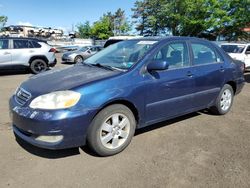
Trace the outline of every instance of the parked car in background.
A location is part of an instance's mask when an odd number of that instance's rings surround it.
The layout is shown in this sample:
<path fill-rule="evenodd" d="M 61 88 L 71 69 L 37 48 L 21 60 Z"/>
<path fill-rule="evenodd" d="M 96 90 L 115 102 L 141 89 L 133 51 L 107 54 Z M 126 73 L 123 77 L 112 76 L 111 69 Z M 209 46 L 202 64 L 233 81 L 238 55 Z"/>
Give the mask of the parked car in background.
<path fill-rule="evenodd" d="M 245 64 L 245 70 L 250 69 L 250 43 L 223 43 L 222 45 L 221 43 L 221 48 L 230 55 L 233 59 L 244 62 Z"/>
<path fill-rule="evenodd" d="M 85 47 L 80 47 L 76 50 L 71 51 L 69 52 L 65 52 L 62 56 L 62 61 L 64 62 L 75 63 L 79 63 L 83 61 L 89 57 L 93 55 L 103 49 L 102 48 L 101 46 L 87 46 Z"/>
<path fill-rule="evenodd" d="M 233 103 L 234 96 L 242 90 L 245 81 L 242 70 L 222 49 L 208 41 L 195 38 L 183 37 L 169 37 L 165 38 L 145 38 L 129 40 L 114 44 L 89 58 L 83 62 L 62 70 L 38 75 L 22 83 L 10 100 L 10 110 L 12 115 L 13 129 L 16 136 L 36 146 L 51 149 L 60 149 L 81 146 L 87 143 L 96 153 L 102 156 L 114 155 L 120 152 L 128 146 L 134 134 L 136 129 L 179 116 L 204 109 L 209 109 L 214 113 L 220 115 L 226 114 L 230 109 Z"/>
<path fill-rule="evenodd" d="M 50 67 L 52 67 L 56 65 L 56 59 L 55 54 L 56 50 L 47 44 L 46 41 L 36 39 L 32 38 L 22 38 L 6 37 L 2 37 L 4 38 L 0 38 L 0 70 L 13 69 L 28 68 L 35 74 L 37 74 L 45 71 Z"/>
<path fill-rule="evenodd" d="M 105 48 L 109 46 L 118 42 L 120 42 L 126 40 L 138 38 L 142 38 L 144 36 L 113 36 L 115 37 L 110 37 L 105 43 L 103 47 Z"/>

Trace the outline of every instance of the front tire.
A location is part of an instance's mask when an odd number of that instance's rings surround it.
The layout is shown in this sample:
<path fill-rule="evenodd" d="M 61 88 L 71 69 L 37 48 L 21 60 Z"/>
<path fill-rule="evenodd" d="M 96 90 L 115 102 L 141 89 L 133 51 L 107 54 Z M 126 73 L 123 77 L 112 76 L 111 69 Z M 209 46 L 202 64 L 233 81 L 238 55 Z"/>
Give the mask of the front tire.
<path fill-rule="evenodd" d="M 48 69 L 48 65 L 47 64 L 44 60 L 40 59 L 36 59 L 32 61 L 30 65 L 30 68 L 33 74 L 38 74 L 42 72 L 44 72 Z"/>
<path fill-rule="evenodd" d="M 234 95 L 234 91 L 232 87 L 230 85 L 226 84 L 225 84 L 223 88 L 222 88 L 218 97 L 217 97 L 215 106 L 211 107 L 212 114 L 213 113 L 219 115 L 223 115 L 229 112 L 232 106 L 233 102 Z"/>
<path fill-rule="evenodd" d="M 83 57 L 79 55 L 75 57 L 74 61 L 77 65 L 77 63 L 82 63 L 83 61 Z"/>
<path fill-rule="evenodd" d="M 90 129 L 87 136 L 87 142 L 91 149 L 101 156 L 109 156 L 114 155 L 124 150 L 128 146 L 131 141 L 135 131 L 136 123 L 135 118 L 131 110 L 127 107 L 123 105 L 118 104 L 114 104 L 105 108 L 99 112 L 93 120 L 91 126 L 90 124 Z"/>

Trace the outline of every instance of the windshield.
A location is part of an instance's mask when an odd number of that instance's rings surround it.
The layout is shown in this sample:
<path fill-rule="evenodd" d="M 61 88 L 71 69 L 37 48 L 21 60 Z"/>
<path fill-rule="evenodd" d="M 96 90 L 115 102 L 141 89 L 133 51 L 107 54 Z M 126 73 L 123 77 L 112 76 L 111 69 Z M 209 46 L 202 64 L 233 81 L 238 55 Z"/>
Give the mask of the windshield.
<path fill-rule="evenodd" d="M 83 48 L 78 49 L 83 52 L 89 49 L 86 47 L 81 47 Z"/>
<path fill-rule="evenodd" d="M 143 41 L 134 40 L 128 41 L 130 40 L 126 41 L 125 41 L 114 44 L 110 46 L 99 52 L 93 56 L 87 59 L 86 59 L 84 63 L 95 65 L 98 64 L 104 66 L 108 66 L 116 68 L 123 69 L 127 70 L 128 69 L 138 62 L 145 54 L 157 41 L 151 41 L 147 40 Z"/>
<path fill-rule="evenodd" d="M 242 53 L 244 51 L 245 45 L 221 45 L 221 47 L 225 52 L 230 53 Z"/>

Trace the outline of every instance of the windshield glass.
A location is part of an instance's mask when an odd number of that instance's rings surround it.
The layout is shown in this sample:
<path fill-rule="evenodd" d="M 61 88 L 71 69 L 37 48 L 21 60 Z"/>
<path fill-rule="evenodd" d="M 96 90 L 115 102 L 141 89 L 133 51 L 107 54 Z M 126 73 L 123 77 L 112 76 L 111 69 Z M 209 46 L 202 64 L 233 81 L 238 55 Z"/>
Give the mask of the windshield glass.
<path fill-rule="evenodd" d="M 85 47 L 81 47 L 83 48 L 78 49 L 83 52 L 87 50 L 89 48 Z"/>
<path fill-rule="evenodd" d="M 221 45 L 221 47 L 225 52 L 230 53 L 242 53 L 244 51 L 245 45 Z"/>
<path fill-rule="evenodd" d="M 85 63 L 94 65 L 98 64 L 104 66 L 108 66 L 116 68 L 123 69 L 127 70 L 128 69 L 138 62 L 144 55 L 154 44 L 158 42 L 159 41 L 151 41 L 147 40 L 143 41 L 134 40 L 128 41 L 130 40 L 126 41 L 125 41 L 114 44 L 108 47 L 89 58 L 85 60 L 84 64 Z"/>

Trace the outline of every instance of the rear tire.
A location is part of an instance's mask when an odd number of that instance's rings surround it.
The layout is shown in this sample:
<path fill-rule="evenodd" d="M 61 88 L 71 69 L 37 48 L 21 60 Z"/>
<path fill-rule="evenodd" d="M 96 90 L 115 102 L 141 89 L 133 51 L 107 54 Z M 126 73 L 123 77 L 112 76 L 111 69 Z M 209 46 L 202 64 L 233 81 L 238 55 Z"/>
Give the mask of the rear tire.
<path fill-rule="evenodd" d="M 30 68 L 33 74 L 38 74 L 42 72 L 44 72 L 48 69 L 48 65 L 47 64 L 44 60 L 40 59 L 36 59 L 32 61 L 30 65 Z"/>
<path fill-rule="evenodd" d="M 96 153 L 100 156 L 109 156 L 114 155 L 124 150 L 128 146 L 131 141 L 135 131 L 136 123 L 135 118 L 131 110 L 127 107 L 123 105 L 118 104 L 114 104 L 105 108 L 99 112 L 93 120 L 91 124 L 87 137 L 87 142 L 90 148 Z"/>
<path fill-rule="evenodd" d="M 217 98 L 216 101 L 215 106 L 214 106 L 210 108 L 211 112 L 217 115 L 223 115 L 229 112 L 232 106 L 233 102 L 234 95 L 234 91 L 232 87 L 230 85 L 226 84 L 225 84 L 223 88 L 221 89 L 220 93 Z"/>

